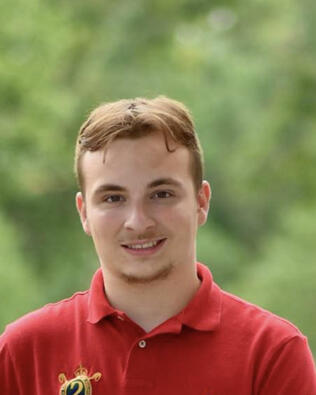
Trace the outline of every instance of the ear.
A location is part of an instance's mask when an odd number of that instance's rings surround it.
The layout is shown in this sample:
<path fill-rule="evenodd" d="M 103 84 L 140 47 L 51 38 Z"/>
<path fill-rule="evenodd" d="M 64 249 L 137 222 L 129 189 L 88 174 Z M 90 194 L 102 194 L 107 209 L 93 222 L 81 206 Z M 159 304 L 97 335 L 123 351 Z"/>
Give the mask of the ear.
<path fill-rule="evenodd" d="M 204 225 L 207 219 L 210 204 L 211 196 L 211 191 L 210 184 L 206 181 L 204 180 L 200 189 L 197 196 L 198 210 L 198 225 L 200 226 Z"/>
<path fill-rule="evenodd" d="M 82 226 L 84 231 L 87 235 L 91 236 L 91 235 L 88 218 L 87 217 L 86 203 L 85 202 L 83 196 L 81 192 L 78 192 L 76 195 L 76 204 L 77 210 L 79 214 Z"/>

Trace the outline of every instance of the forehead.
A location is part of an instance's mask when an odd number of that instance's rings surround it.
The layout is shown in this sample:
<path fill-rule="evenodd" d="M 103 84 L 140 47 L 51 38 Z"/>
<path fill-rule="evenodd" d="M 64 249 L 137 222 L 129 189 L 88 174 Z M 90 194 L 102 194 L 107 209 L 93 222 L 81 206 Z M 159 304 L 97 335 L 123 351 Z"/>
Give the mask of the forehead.
<path fill-rule="evenodd" d="M 86 190 L 98 187 L 100 183 L 108 182 L 118 184 L 126 184 L 131 183 L 135 184 L 148 183 L 158 177 L 170 177 L 171 173 L 174 177 L 181 178 L 190 178 L 190 153 L 187 148 L 173 141 L 168 141 L 168 145 L 171 151 L 168 151 L 165 140 L 162 133 L 152 133 L 135 139 L 127 138 L 119 138 L 110 143 L 105 150 L 91 152 L 87 152 L 83 155 L 81 165 Z"/>

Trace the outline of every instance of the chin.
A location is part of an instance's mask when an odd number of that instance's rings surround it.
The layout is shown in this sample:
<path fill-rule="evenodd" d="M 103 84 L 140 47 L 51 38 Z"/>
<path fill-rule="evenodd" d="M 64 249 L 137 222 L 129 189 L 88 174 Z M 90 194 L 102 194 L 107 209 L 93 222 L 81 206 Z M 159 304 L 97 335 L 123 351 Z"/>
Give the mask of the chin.
<path fill-rule="evenodd" d="M 129 273 L 121 273 L 121 279 L 129 284 L 148 284 L 154 282 L 160 281 L 165 279 L 168 278 L 173 269 L 173 267 L 172 263 L 170 263 L 163 267 L 162 267 L 158 270 L 154 271 L 150 273 L 145 273 L 143 272 L 139 274 Z"/>

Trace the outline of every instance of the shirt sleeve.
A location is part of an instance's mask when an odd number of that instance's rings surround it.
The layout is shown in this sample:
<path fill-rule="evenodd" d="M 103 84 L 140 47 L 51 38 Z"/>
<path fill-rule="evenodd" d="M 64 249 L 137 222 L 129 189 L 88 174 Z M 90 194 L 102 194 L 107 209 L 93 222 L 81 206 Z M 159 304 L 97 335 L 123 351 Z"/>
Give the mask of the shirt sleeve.
<path fill-rule="evenodd" d="M 308 345 L 306 337 L 302 336 L 296 336 L 283 344 L 279 349 L 275 351 L 269 362 L 266 372 L 260 382 L 258 390 L 255 393 L 259 395 L 269 395 L 273 394 L 284 395 L 316 395 L 316 371 L 312 355 Z"/>
<path fill-rule="evenodd" d="M 6 394 L 14 394 L 19 395 L 21 394 L 18 387 L 14 364 L 10 354 L 8 344 L 6 340 L 6 336 L 4 334 L 0 336 L 0 383 L 1 393 Z"/>

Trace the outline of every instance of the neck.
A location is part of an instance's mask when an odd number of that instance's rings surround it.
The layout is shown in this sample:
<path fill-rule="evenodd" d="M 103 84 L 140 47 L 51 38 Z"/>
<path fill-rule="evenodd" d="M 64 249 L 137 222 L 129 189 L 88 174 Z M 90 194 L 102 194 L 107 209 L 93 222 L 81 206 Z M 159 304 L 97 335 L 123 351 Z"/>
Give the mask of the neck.
<path fill-rule="evenodd" d="M 143 284 L 131 284 L 117 277 L 102 268 L 105 281 L 105 290 L 110 304 L 115 308 L 123 312 L 132 320 L 148 332 L 178 313 L 185 308 L 200 286 L 200 281 L 197 276 L 195 264 L 185 270 L 182 266 L 176 274 L 176 269 L 169 274 L 167 278 L 162 279 Z"/>

